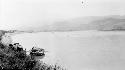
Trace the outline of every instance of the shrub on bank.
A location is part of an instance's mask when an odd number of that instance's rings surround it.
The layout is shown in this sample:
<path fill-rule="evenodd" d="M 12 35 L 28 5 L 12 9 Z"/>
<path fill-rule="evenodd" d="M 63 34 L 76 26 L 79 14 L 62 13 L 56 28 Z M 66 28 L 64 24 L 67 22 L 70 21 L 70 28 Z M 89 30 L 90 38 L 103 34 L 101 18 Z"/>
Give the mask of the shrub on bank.
<path fill-rule="evenodd" d="M 39 61 L 34 58 L 31 57 L 33 56 L 26 54 L 26 50 L 24 50 L 24 49 L 19 51 L 13 48 L 12 49 L 12 44 L 11 47 L 6 45 L 3 45 L 1 42 L 0 45 L 0 70 L 64 70 L 64 69 L 57 65 L 49 65 L 40 61 Z"/>

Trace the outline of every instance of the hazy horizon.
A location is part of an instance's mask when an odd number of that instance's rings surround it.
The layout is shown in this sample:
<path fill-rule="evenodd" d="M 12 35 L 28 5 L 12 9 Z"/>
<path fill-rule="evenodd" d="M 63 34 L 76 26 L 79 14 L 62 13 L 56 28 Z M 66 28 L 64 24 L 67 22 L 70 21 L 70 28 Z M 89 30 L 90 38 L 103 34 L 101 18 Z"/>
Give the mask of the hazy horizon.
<path fill-rule="evenodd" d="M 125 1 L 121 0 L 93 0 L 95 1 L 89 0 L 43 0 L 45 1 L 39 0 L 5 0 L 0 0 L 0 22 L 1 26 L 0 29 L 13 29 L 26 28 L 42 26 L 47 24 L 51 24 L 55 22 L 56 21 L 61 21 L 75 18 L 89 16 L 99 16 L 116 15 L 125 15 L 124 13 L 125 11 Z"/>

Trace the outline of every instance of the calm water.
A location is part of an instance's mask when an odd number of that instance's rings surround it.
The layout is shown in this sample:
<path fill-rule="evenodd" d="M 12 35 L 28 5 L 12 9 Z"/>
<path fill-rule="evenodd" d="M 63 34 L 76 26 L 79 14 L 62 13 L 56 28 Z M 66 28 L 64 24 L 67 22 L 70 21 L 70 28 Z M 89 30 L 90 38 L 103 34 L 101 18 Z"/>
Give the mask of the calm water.
<path fill-rule="evenodd" d="M 46 53 L 46 57 L 43 60 L 48 63 L 54 63 L 58 62 L 60 64 L 64 66 L 70 70 L 125 70 L 125 32 L 108 32 L 90 31 L 78 31 L 74 32 L 49 32 L 31 33 L 17 34 L 12 37 L 14 42 L 18 42 L 24 46 L 28 50 L 34 46 L 37 46 L 45 49 L 50 52 Z"/>

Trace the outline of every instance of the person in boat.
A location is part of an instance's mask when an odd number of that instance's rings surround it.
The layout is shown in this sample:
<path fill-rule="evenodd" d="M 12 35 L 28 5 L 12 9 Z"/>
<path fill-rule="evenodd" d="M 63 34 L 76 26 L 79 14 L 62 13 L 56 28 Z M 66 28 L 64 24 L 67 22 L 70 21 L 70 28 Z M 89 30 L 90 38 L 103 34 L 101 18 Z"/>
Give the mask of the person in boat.
<path fill-rule="evenodd" d="M 45 56 L 45 52 L 44 54 L 45 50 L 41 48 L 39 48 L 33 47 L 30 52 L 30 55 L 37 56 Z"/>

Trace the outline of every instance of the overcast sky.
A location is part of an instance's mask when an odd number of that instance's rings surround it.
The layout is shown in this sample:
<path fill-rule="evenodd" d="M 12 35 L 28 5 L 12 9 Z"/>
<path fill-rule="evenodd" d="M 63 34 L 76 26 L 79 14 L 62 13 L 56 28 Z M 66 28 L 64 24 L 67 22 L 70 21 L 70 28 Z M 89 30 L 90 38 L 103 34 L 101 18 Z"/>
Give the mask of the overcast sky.
<path fill-rule="evenodd" d="M 55 21 L 63 20 L 68 19 L 80 17 L 87 16 L 96 16 L 113 15 L 124 15 L 125 11 L 125 0 L 83 0 L 83 4 L 82 5 L 82 0 L 0 0 L 0 29 L 16 29 L 22 27 L 24 27 L 41 26 L 45 24 L 50 24 L 54 22 Z"/>

